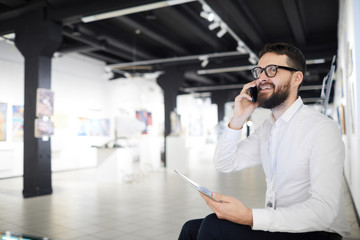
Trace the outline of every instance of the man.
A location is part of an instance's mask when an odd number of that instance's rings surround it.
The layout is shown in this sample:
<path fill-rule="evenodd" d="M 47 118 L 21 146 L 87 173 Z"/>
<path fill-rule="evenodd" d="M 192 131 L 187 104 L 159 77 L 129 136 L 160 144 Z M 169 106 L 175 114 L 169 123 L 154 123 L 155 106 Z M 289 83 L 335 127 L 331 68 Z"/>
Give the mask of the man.
<path fill-rule="evenodd" d="M 251 71 L 255 80 L 245 85 L 239 95 L 235 98 L 233 116 L 217 146 L 214 157 L 215 168 L 223 172 L 236 171 L 262 163 L 266 178 L 267 189 L 264 209 L 249 209 L 238 200 L 229 196 L 213 193 L 214 198 L 223 202 L 217 202 L 202 195 L 208 206 L 215 212 L 204 219 L 192 220 L 184 224 L 179 239 L 196 239 L 201 240 L 222 239 L 235 240 L 246 239 L 339 239 L 348 233 L 348 226 L 345 219 L 345 213 L 342 182 L 343 178 L 344 147 L 339 129 L 334 121 L 304 105 L 298 94 L 306 69 L 305 59 L 300 50 L 291 45 L 283 43 L 267 44 L 260 53 L 260 59 L 257 66 Z M 258 106 L 271 109 L 271 115 L 251 136 L 239 142 L 241 128 Z M 253 102 L 249 92 L 253 86 L 258 90 L 257 102 Z"/>

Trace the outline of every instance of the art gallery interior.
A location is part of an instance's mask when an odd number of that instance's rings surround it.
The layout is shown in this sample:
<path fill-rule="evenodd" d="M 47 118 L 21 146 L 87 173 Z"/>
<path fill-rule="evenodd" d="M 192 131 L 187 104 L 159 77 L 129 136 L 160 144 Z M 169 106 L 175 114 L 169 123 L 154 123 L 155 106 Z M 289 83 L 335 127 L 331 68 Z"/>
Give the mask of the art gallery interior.
<path fill-rule="evenodd" d="M 211 212 L 198 193 L 174 174 L 174 168 L 215 191 L 236 197 L 250 207 L 263 207 L 265 185 L 263 169 L 259 166 L 228 174 L 217 172 L 211 163 L 217 141 L 232 116 L 234 98 L 245 84 L 252 80 L 250 70 L 258 62 L 258 53 L 267 42 L 289 42 L 303 50 L 307 63 L 307 71 L 299 93 L 305 104 L 327 115 L 337 123 L 345 145 L 346 154 L 344 172 L 346 215 L 351 228 L 351 235 L 342 239 L 360 239 L 359 217 L 360 213 L 360 34 L 357 30 L 360 25 L 360 1 L 356 0 L 169 0 L 165 1 L 143 0 L 138 1 L 32 0 L 0 0 L 0 233 L 8 239 L 86 239 L 177 239 L 183 223 L 192 218 L 203 218 Z M 269 114 L 269 110 L 258 108 L 241 132 L 243 138 L 252 133 Z"/>

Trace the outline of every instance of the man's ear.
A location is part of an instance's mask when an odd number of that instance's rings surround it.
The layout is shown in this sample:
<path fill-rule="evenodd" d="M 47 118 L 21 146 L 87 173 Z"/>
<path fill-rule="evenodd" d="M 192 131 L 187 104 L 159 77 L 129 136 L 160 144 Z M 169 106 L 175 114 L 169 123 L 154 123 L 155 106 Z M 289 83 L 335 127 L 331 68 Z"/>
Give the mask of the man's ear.
<path fill-rule="evenodd" d="M 295 85 L 296 86 L 298 87 L 302 82 L 303 81 L 303 77 L 304 77 L 302 72 L 301 71 L 297 71 L 293 76 L 293 81 Z"/>

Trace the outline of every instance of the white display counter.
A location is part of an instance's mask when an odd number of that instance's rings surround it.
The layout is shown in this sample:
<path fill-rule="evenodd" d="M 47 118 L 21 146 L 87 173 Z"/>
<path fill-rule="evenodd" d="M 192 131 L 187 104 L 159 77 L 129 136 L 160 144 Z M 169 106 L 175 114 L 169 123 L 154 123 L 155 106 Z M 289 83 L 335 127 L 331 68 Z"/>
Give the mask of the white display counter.
<path fill-rule="evenodd" d="M 97 148 L 97 180 L 103 182 L 128 182 L 132 181 L 134 177 L 134 173 L 133 154 L 131 148 Z"/>

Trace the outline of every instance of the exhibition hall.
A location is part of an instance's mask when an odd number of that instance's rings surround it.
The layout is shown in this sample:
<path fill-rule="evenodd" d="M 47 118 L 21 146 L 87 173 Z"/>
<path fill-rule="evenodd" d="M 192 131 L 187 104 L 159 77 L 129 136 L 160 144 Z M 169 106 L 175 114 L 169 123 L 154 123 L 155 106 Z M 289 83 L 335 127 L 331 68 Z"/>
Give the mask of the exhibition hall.
<path fill-rule="evenodd" d="M 90 240 L 94 239 L 155 240 L 186 239 L 178 237 L 184 232 L 186 222 L 193 219 L 203 219 L 215 212 L 210 201 L 220 204 L 229 203 L 213 196 L 232 196 L 254 213 L 253 231 L 278 232 L 329 232 L 345 240 L 360 239 L 360 67 L 359 0 L 160 0 L 119 1 L 103 0 L 0 0 L 0 240 Z M 275 125 L 275 107 L 266 107 L 261 101 L 235 131 L 231 126 L 238 110 L 236 97 L 247 93 L 248 103 L 257 104 L 249 86 L 262 77 L 272 80 L 278 74 L 284 72 L 293 74 L 301 72 L 292 66 L 260 65 L 267 55 L 259 53 L 267 43 L 284 43 L 293 45 L 302 51 L 306 66 L 297 94 L 305 106 L 335 124 L 344 154 L 339 171 L 341 180 L 326 190 L 330 192 L 340 188 L 339 204 L 344 203 L 345 210 L 336 208 L 337 214 L 346 216 L 347 231 L 337 231 L 334 223 L 320 223 L 308 217 L 322 227 L 300 228 L 302 221 L 299 216 L 299 228 L 291 229 L 286 227 L 296 220 L 284 215 L 282 224 L 270 219 L 270 227 L 259 227 L 256 213 L 261 209 L 272 211 L 269 218 L 276 218 L 276 212 L 286 212 L 281 205 L 284 200 L 278 195 L 278 209 L 272 205 L 273 176 L 270 183 L 264 158 L 233 171 L 226 168 L 237 160 L 220 167 L 218 154 L 226 136 L 232 131 L 237 132 L 231 142 L 241 145 L 264 128 L 264 120 L 272 118 Z M 306 194 L 333 210 L 334 199 L 327 199 L 310 186 Z M 308 161 L 309 178 L 321 172 L 316 164 Z M 298 150 L 288 156 L 291 163 L 297 152 L 307 156 L 307 152 Z M 305 133 L 318 123 L 312 122 L 304 127 Z M 276 176 L 277 158 L 272 168 L 270 173 Z M 325 171 L 334 167 L 329 159 L 329 166 L 319 167 Z M 309 179 L 310 185 L 318 187 L 319 181 Z M 260 146 L 270 155 L 270 146 Z M 315 215 L 328 214 L 323 212 L 312 209 Z M 302 146 L 290 146 L 289 149 L 306 149 Z M 262 89 L 255 87 L 260 100 Z M 327 146 L 322 145 L 325 151 L 334 150 Z"/>

